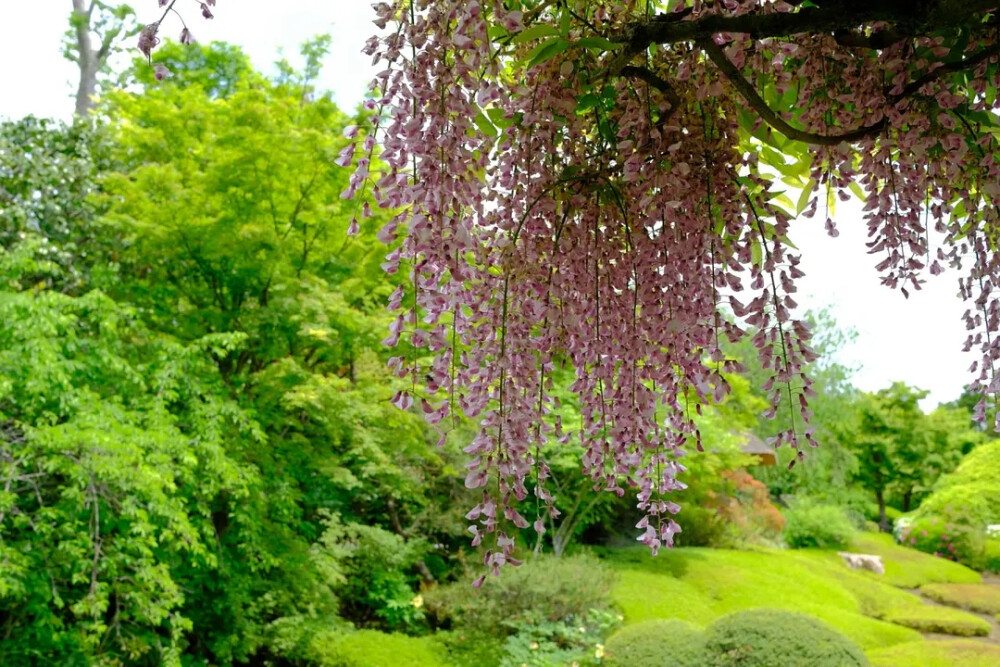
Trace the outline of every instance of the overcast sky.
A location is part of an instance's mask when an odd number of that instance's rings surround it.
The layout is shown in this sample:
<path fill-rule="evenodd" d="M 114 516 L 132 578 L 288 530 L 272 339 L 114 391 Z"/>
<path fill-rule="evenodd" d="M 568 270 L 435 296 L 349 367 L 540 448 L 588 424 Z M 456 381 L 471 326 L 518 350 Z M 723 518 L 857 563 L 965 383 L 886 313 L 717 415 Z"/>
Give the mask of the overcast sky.
<path fill-rule="evenodd" d="M 966 333 L 960 318 L 966 307 L 957 299 L 957 276 L 947 273 L 932 279 L 923 292 L 912 293 L 908 301 L 899 293 L 880 286 L 870 257 L 864 253 L 865 232 L 857 207 L 843 205 L 836 213 L 841 237 L 832 240 L 823 233 L 822 219 L 796 221 L 791 236 L 802 252 L 805 277 L 800 283 L 799 303 L 806 308 L 829 307 L 840 326 L 858 331 L 857 342 L 842 352 L 841 361 L 859 368 L 853 380 L 860 389 L 875 391 L 897 380 L 932 391 L 925 408 L 956 398 L 971 378 L 967 372 L 974 356 L 960 352 Z M 195 0 L 178 1 L 196 38 L 202 41 L 223 40 L 241 45 L 259 68 L 269 71 L 281 48 L 294 63 L 298 45 L 316 34 L 331 32 L 334 44 L 319 86 L 329 88 L 340 106 L 350 109 L 360 101 L 372 72 L 368 58 L 360 53 L 365 38 L 372 33 L 370 0 L 219 0 L 214 21 L 201 20 Z M 60 45 L 71 7 L 70 0 L 0 0 L 4 36 L 0 43 L 0 116 L 15 118 L 28 114 L 69 119 L 73 106 L 75 67 L 62 59 Z M 136 0 L 132 3 L 143 21 L 158 19 L 157 0 Z M 165 23 L 164 35 L 179 34 L 181 24 L 170 18 Z"/>

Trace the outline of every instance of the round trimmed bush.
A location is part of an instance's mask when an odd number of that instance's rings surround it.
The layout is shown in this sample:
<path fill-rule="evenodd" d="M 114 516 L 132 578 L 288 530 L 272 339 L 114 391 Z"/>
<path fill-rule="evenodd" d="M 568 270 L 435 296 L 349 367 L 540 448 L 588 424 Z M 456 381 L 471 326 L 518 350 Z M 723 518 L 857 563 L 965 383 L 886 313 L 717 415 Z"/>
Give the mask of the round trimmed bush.
<path fill-rule="evenodd" d="M 705 634 L 705 646 L 708 653 L 708 664 L 731 667 L 846 667 L 869 665 L 861 649 L 846 637 L 818 620 L 804 614 L 772 609 L 751 609 L 734 613 L 718 619 L 707 628 Z"/>
<path fill-rule="evenodd" d="M 702 667 L 710 663 L 704 647 L 704 633 L 696 627 L 686 622 L 675 619 L 657 619 L 643 622 L 626 627 L 609 638 L 605 645 L 605 656 L 602 664 L 608 667 Z"/>
<path fill-rule="evenodd" d="M 825 549 L 846 547 L 855 530 L 842 507 L 816 504 L 806 501 L 797 503 L 785 511 L 786 524 L 783 535 L 786 544 L 792 548 L 818 548 Z"/>

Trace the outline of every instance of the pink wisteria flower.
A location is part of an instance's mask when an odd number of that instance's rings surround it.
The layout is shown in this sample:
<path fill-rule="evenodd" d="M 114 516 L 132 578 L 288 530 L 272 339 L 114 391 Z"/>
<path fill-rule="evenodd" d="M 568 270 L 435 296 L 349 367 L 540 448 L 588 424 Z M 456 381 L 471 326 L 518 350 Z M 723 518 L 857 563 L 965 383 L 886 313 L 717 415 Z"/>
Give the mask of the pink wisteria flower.
<path fill-rule="evenodd" d="M 685 451 L 702 446 L 696 419 L 700 404 L 724 400 L 739 364 L 727 357 L 723 344 L 749 335 L 768 377 L 769 412 L 788 426 L 772 443 L 797 449 L 790 466 L 803 459 L 803 444 L 815 445 L 809 400 L 815 393 L 804 368 L 814 359 L 808 326 L 796 317 L 800 259 L 789 237 L 793 217 L 821 219 L 831 237 L 839 234 L 831 212 L 836 202 L 860 196 L 872 260 L 884 284 L 907 295 L 931 275 L 955 270 L 964 298 L 969 299 L 967 348 L 983 352 L 974 389 L 996 392 L 1000 382 L 993 370 L 1000 356 L 1000 303 L 997 296 L 1000 161 L 994 134 L 969 132 L 971 117 L 987 119 L 998 110 L 1000 44 L 995 30 L 975 28 L 953 49 L 935 35 L 898 38 L 885 22 L 867 22 L 864 30 L 783 32 L 757 38 L 741 30 L 716 29 L 701 37 L 691 25 L 755 15 L 759 25 L 814 10 L 791 2 L 668 3 L 666 14 L 649 18 L 639 0 L 593 1 L 576 17 L 554 2 L 516 10 L 501 0 L 398 0 L 374 4 L 375 25 L 384 30 L 363 48 L 379 67 L 361 126 L 351 126 L 336 163 L 355 167 L 343 198 L 370 198 L 395 214 L 376 235 L 391 246 L 382 268 L 408 279 L 389 301 L 396 314 L 385 344 L 409 343 L 389 367 L 414 388 L 392 398 L 401 408 L 417 404 L 437 429 L 450 413 L 475 419 L 480 431 L 463 447 L 468 458 L 465 485 L 484 494 L 468 516 L 474 545 L 485 545 L 484 565 L 491 573 L 514 561 L 514 535 L 529 525 L 540 534 L 557 519 L 545 456 L 553 443 L 578 446 L 583 473 L 595 488 L 636 499 L 638 539 L 653 550 L 672 545 L 680 529 L 671 495 L 684 487 Z M 571 368 L 580 421 L 571 432 L 561 423 L 555 392 L 556 369 Z M 795 212 L 780 203 L 782 178 L 805 188 Z M 781 174 L 773 145 L 799 158 L 794 177 Z M 957 93 L 943 74 L 958 71 L 969 80 Z M 689 35 L 672 42 L 652 37 L 670 30 Z M 758 87 L 783 107 L 768 109 Z"/>

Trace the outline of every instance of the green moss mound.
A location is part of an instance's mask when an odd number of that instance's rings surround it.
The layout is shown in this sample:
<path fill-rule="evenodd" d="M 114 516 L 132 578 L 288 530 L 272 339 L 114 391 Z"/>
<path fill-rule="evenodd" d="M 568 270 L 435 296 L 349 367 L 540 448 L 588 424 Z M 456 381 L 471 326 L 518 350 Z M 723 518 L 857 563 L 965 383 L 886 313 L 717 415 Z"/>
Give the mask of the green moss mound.
<path fill-rule="evenodd" d="M 922 604 L 915 596 L 872 581 L 873 574 L 849 570 L 835 553 L 810 550 L 798 550 L 741 552 L 715 549 L 685 548 L 661 552 L 655 559 L 644 549 L 608 550 L 604 556 L 617 574 L 613 597 L 629 624 L 660 618 L 676 618 L 704 627 L 726 614 L 754 607 L 776 608 L 804 613 L 822 620 L 866 650 L 919 640 L 917 631 L 872 618 L 903 602 Z M 870 593 L 870 599 L 860 603 L 856 592 Z M 915 551 L 917 556 L 933 559 Z"/>
<path fill-rule="evenodd" d="M 609 638 L 605 645 L 605 656 L 602 664 L 608 667 L 700 667 L 711 664 L 704 645 L 704 633 L 694 625 L 678 620 L 651 620 L 629 626 Z"/>
<path fill-rule="evenodd" d="M 1000 614 L 1000 586 L 995 586 L 975 584 L 931 584 L 921 587 L 921 593 L 931 599 L 944 604 L 986 614 Z"/>
<path fill-rule="evenodd" d="M 890 610 L 885 616 L 885 620 L 926 633 L 936 633 L 967 637 L 988 635 L 991 628 L 988 622 L 967 612 L 940 606 L 928 605 L 922 605 Z"/>
<path fill-rule="evenodd" d="M 728 615 L 714 622 L 706 631 L 705 646 L 712 664 L 736 667 L 840 667 L 869 665 L 868 661 L 859 647 L 844 636 L 825 624 L 807 615 L 773 609 L 751 609 Z"/>
<path fill-rule="evenodd" d="M 985 643 L 980 641 L 965 639 L 956 640 L 911 642 L 869 652 L 868 656 L 872 667 L 893 667 L 908 666 L 931 667 L 994 667 L 1000 664 L 1000 646 Z"/>
<path fill-rule="evenodd" d="M 450 667 L 450 663 L 445 661 L 439 644 L 430 637 L 411 637 L 399 634 L 389 634 L 371 630 L 362 630 L 342 635 L 326 634 L 317 636 L 310 644 L 310 655 L 321 667 Z"/>

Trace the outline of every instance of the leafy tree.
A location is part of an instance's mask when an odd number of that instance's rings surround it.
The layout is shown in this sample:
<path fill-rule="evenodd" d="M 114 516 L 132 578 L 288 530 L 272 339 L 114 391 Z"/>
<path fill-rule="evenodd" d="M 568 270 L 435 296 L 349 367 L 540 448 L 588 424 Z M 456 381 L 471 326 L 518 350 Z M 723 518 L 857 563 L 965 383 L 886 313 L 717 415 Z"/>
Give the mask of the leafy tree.
<path fill-rule="evenodd" d="M 432 578 L 431 567 L 421 559 L 429 543 L 454 543 L 463 526 L 448 522 L 447 493 L 461 485 L 446 449 L 433 448 L 439 438 L 414 411 L 400 411 L 390 399 L 419 378 L 393 378 L 379 343 L 393 317 L 384 311 L 385 300 L 407 294 L 404 278 L 387 278 L 380 267 L 386 253 L 371 227 L 355 234 L 354 205 L 339 198 L 349 178 L 332 163 L 345 142 L 338 129 L 351 123 L 326 96 L 309 97 L 299 82 L 272 83 L 255 74 L 234 82 L 198 68 L 224 62 L 231 48 L 212 45 L 190 51 L 177 50 L 173 65 L 179 74 L 165 84 L 137 94 L 110 94 L 101 112 L 108 117 L 120 167 L 102 178 L 103 219 L 122 240 L 114 297 L 134 304 L 150 327 L 189 342 L 209 336 L 238 336 L 242 344 L 231 352 L 214 355 L 216 371 L 233 398 L 253 415 L 263 439 L 240 450 L 238 459 L 259 473 L 260 481 L 244 499 L 224 498 L 214 510 L 219 515 L 218 538 L 226 567 L 199 577 L 186 609 L 199 633 L 189 652 L 210 661 L 262 660 L 302 653 L 333 604 L 353 623 L 411 630 L 418 620 L 409 616 L 416 575 Z M 317 552 L 332 561 L 339 585 L 335 599 L 319 599 L 329 577 L 317 563 Z M 433 484 L 443 495 L 425 493 Z"/>
<path fill-rule="evenodd" d="M 856 477 L 867 490 L 874 492 L 879 512 L 879 523 L 883 530 L 889 529 L 885 511 L 888 493 L 895 491 L 901 499 L 901 510 L 908 513 L 914 506 L 914 501 L 929 491 L 940 476 L 955 469 L 964 453 L 981 440 L 981 435 L 968 427 L 968 412 L 941 408 L 926 416 L 917 403 L 928 393 L 896 382 L 890 388 L 862 396 L 857 422 L 850 445 L 858 458 Z"/>
<path fill-rule="evenodd" d="M 78 290 L 88 279 L 93 268 L 101 269 L 111 251 L 89 196 L 96 192 L 99 173 L 112 167 L 107 135 L 98 127 L 79 121 L 69 124 L 29 117 L 0 124 L 0 247 L 11 250 L 29 236 L 36 242 L 44 241 L 44 247 L 37 247 L 33 257 L 44 255 L 61 267 L 59 271 L 50 271 L 44 276 L 21 272 L 17 279 L 35 284 L 44 278 L 48 287 L 66 291 Z"/>
<path fill-rule="evenodd" d="M 256 474 L 230 457 L 233 448 L 259 435 L 251 418 L 233 402 L 212 368 L 207 349 L 223 354 L 239 341 L 235 336 L 211 336 L 185 344 L 145 329 L 133 309 L 117 304 L 96 289 L 78 298 L 43 288 L 12 289 L 24 271 L 60 270 L 44 253 L 46 244 L 29 240 L 0 254 L 0 431 L 0 609 L 0 660 L 11 665 L 122 659 L 177 665 L 192 621 L 182 611 L 191 572 L 218 568 L 213 508 L 221 497 L 245 498 Z"/>

